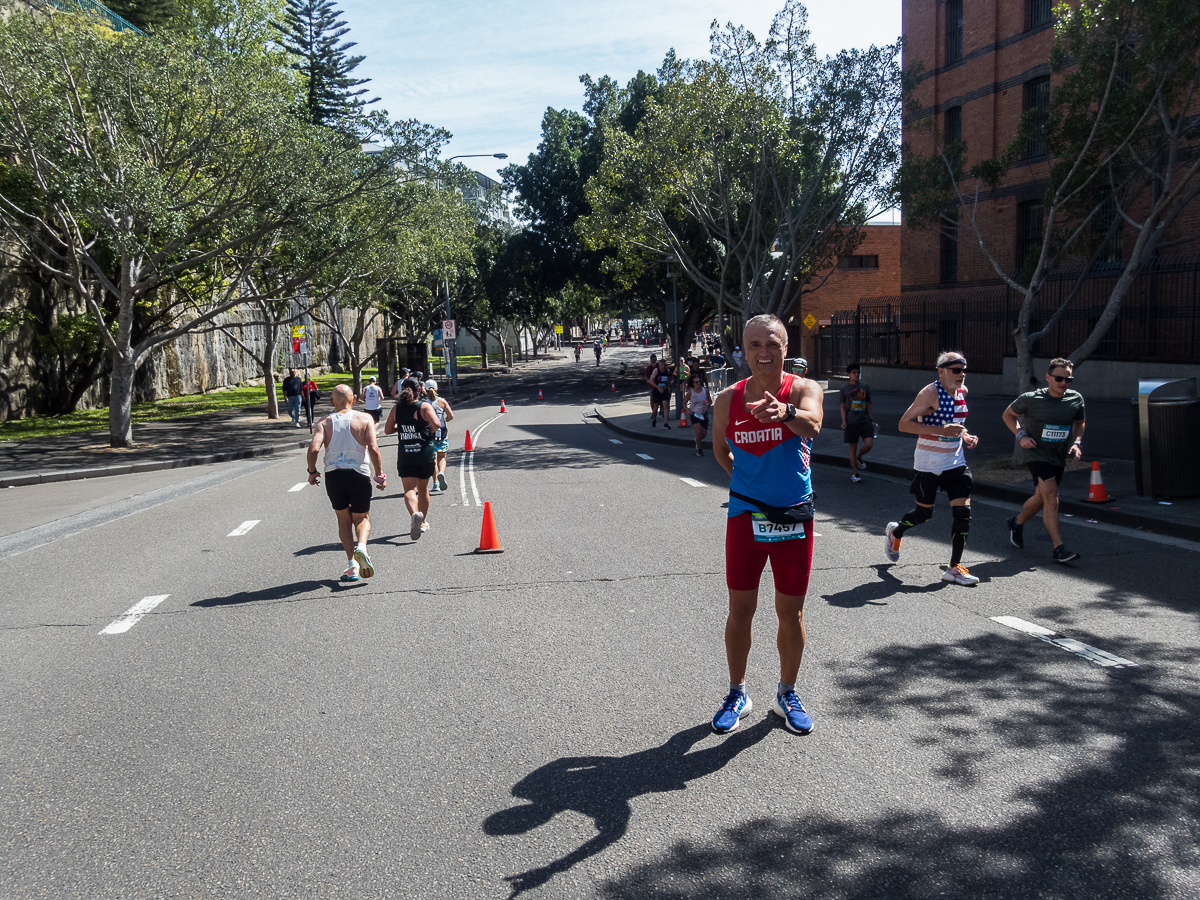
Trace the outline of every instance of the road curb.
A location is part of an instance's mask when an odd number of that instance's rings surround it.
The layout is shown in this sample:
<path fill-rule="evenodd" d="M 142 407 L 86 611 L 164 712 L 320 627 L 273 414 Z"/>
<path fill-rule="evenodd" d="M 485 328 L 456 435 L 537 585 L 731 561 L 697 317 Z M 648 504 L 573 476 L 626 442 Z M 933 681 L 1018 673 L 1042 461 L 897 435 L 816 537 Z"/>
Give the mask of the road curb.
<path fill-rule="evenodd" d="M 1077 501 L 1060 499 L 1060 511 L 1080 518 L 1093 519 L 1099 522 L 1200 542 L 1200 526 L 1168 521 L 1122 510 L 1114 510 Z M 694 446 L 691 438 L 680 438 L 673 435 L 643 434 L 616 424 L 604 415 L 601 405 L 594 404 L 594 417 L 618 434 L 648 442 L 686 447 Z M 981 480 L 973 480 L 972 493 L 983 497 L 1021 504 L 1031 495 L 1032 490 L 1016 489 L 1010 486 Z M 913 469 L 872 460 L 867 471 L 908 479 L 913 477 Z M 814 462 L 849 469 L 848 457 L 815 451 L 812 457 Z"/>
<path fill-rule="evenodd" d="M 280 454 L 306 447 L 308 440 L 220 453 L 160 460 L 154 460 L 108 466 L 34 473 L 22 475 L 0 477 L 0 489 L 6 488 L 131 474 L 205 465 Z"/>

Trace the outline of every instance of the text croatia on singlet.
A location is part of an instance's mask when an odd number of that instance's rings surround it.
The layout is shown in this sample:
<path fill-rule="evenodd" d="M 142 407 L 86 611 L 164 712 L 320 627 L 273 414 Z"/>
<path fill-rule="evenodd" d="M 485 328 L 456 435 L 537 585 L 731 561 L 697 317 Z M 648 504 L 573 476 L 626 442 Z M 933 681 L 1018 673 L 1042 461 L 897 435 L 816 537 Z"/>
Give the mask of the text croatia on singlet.
<path fill-rule="evenodd" d="M 748 444 L 771 441 L 783 441 L 783 429 L 779 427 L 750 431 L 734 431 L 733 436 L 734 442 L 739 446 Z"/>

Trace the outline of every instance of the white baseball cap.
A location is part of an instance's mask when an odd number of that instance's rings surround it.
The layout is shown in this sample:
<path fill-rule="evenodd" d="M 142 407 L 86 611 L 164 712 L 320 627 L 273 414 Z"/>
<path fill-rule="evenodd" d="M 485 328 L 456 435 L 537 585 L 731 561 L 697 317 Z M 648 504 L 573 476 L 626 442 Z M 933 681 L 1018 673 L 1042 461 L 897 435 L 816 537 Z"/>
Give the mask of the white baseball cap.
<path fill-rule="evenodd" d="M 433 379 L 428 379 L 424 384 L 425 389 L 436 390 L 437 388 L 437 382 Z"/>
<path fill-rule="evenodd" d="M 378 380 L 375 376 L 370 376 L 369 378 L 369 382 L 374 383 Z"/>

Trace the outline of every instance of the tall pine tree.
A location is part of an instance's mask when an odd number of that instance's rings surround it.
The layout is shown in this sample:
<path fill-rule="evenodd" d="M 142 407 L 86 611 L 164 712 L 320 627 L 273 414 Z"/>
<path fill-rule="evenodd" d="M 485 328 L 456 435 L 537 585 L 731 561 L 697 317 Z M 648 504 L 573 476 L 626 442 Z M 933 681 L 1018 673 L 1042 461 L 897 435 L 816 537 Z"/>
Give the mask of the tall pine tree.
<path fill-rule="evenodd" d="M 368 104 L 379 101 L 378 96 L 368 101 L 361 99 L 368 89 L 358 87 L 371 79 L 354 79 L 351 74 L 365 57 L 360 55 L 348 56 L 347 52 L 356 42 L 339 42 L 350 30 L 346 22 L 338 19 L 342 12 L 334 7 L 334 0 L 287 0 L 283 24 L 276 24 L 282 46 L 296 57 L 292 67 L 305 75 L 308 84 L 307 107 L 313 123 L 334 127 L 342 124 Z"/>
<path fill-rule="evenodd" d="M 151 30 L 168 24 L 180 12 L 178 0 L 109 0 L 104 5 L 138 28 L 144 30 Z"/>

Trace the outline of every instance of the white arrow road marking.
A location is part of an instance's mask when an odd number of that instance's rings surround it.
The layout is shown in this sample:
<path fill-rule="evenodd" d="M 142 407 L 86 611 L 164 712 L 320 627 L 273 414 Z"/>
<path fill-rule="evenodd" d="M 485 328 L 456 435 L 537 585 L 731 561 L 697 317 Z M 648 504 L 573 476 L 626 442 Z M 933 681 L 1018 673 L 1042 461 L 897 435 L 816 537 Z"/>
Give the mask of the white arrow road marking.
<path fill-rule="evenodd" d="M 262 520 L 249 520 L 244 522 L 227 535 L 229 537 L 241 536 L 246 534 Z"/>
<path fill-rule="evenodd" d="M 288 492 L 297 492 L 303 490 L 308 484 L 308 482 L 299 483 L 288 489 Z"/>
<path fill-rule="evenodd" d="M 1137 663 L 1114 655 L 1076 640 L 1059 636 L 1053 631 L 1016 617 L 1008 616 L 999 616 L 990 618 L 998 623 L 1030 635 L 1038 639 L 1057 646 L 1101 666 L 1108 667 L 1137 667 Z"/>
<path fill-rule="evenodd" d="M 635 454 L 640 458 L 647 460 L 653 460 L 653 457 L 646 454 L 639 453 Z"/>
<path fill-rule="evenodd" d="M 685 483 L 693 487 L 705 487 L 706 485 L 702 482 L 695 479 L 685 477 L 681 477 L 680 481 L 681 480 Z"/>
<path fill-rule="evenodd" d="M 155 607 L 171 595 L 148 596 L 144 598 L 128 610 L 121 616 L 101 631 L 100 635 L 111 634 L 119 634 L 129 631 L 136 622 Z"/>

